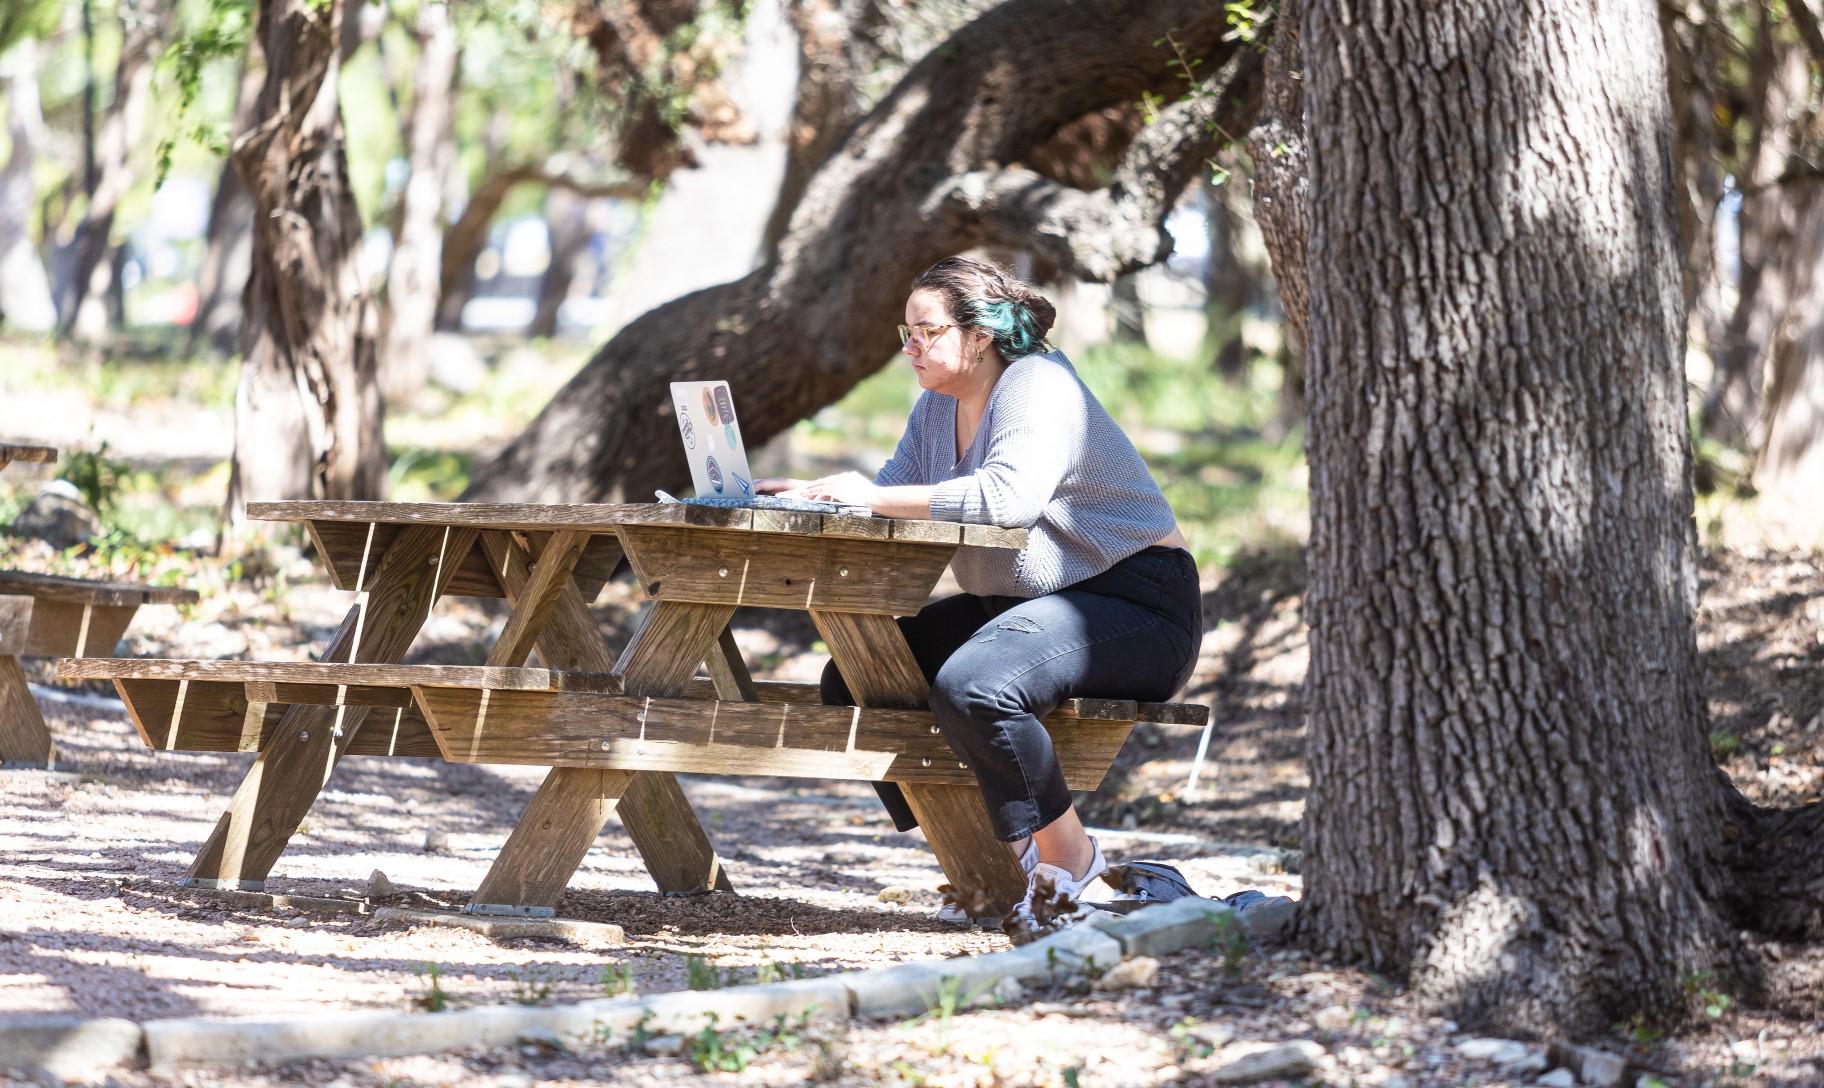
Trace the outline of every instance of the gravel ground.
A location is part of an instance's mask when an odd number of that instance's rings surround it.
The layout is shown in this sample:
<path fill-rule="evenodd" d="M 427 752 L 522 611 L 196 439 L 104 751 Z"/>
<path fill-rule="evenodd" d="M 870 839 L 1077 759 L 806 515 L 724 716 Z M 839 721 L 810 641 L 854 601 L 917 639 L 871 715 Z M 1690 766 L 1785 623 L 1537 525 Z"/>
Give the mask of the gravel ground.
<path fill-rule="evenodd" d="M 573 881 L 561 915 L 624 925 L 628 944 L 606 952 L 535 940 L 497 942 L 450 928 L 382 928 L 362 916 L 236 909 L 173 888 L 251 757 L 147 752 L 102 688 L 43 704 L 73 778 L 21 770 L 0 773 L 0 1018 L 48 1012 L 149 1017 L 416 1008 L 435 985 L 452 1006 L 597 997 L 629 981 L 639 993 L 832 971 L 1005 948 L 999 934 L 953 930 L 932 921 L 941 876 L 918 836 L 895 835 L 864 785 L 688 779 L 685 786 L 743 894 L 678 900 L 657 897 L 614 820 Z M 707 1082 L 969 1085 L 1219 1083 L 1217 1070 L 1250 1046 L 1306 1039 L 1323 1049 L 1306 1083 L 1381 1085 L 1533 1084 L 1542 1070 L 1502 1070 L 1449 1024 L 1419 1014 L 1395 984 L 1287 951 L 1256 949 L 1232 958 L 1201 950 L 1166 958 L 1150 986 L 1116 991 L 1034 991 L 1005 1007 L 930 1016 L 915 1024 L 841 1025 L 685 1039 L 613 1039 L 581 1053 L 526 1047 L 439 1056 L 120 1078 L 121 1084 L 467 1084 Z M 1207 592 L 1204 660 L 1186 698 L 1211 702 L 1222 725 L 1197 791 L 1185 791 L 1197 731 L 1144 728 L 1106 789 L 1083 804 L 1113 857 L 1172 858 L 1206 895 L 1248 886 L 1298 895 L 1297 827 L 1305 786 L 1298 721 L 1304 661 L 1297 555 L 1257 556 Z M 350 757 L 273 873 L 272 892 L 360 897 L 377 869 L 398 889 L 381 901 L 432 908 L 461 906 L 537 784 L 537 770 Z M 1757 801 L 1788 804 L 1818 796 L 1824 575 L 1806 558 L 1762 553 L 1706 562 L 1701 645 L 1724 764 Z M 162 656 L 301 657 L 337 623 L 347 602 L 295 558 L 278 562 L 261 593 L 219 584 L 196 609 L 145 608 L 124 652 Z M 1824 1085 L 1824 1046 L 1815 1015 L 1732 1008 L 1661 1041 L 1596 1040 L 1665 1084 Z M 812 679 L 824 660 L 813 630 L 773 614 L 740 615 L 737 636 L 760 674 Z M 457 600 L 441 604 L 413 659 L 472 662 L 503 618 L 497 605 Z M 633 603 L 624 588 L 611 585 L 598 609 L 610 638 L 624 637 Z M 741 1044 L 754 1049 L 745 1073 L 703 1072 L 719 1053 L 728 1065 Z"/>

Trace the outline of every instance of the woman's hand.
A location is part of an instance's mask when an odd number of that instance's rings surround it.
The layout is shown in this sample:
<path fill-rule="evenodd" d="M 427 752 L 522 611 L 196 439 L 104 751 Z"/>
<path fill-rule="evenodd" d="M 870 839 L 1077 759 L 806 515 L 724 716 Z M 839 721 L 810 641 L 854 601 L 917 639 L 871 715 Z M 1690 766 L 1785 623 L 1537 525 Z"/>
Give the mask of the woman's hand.
<path fill-rule="evenodd" d="M 798 491 L 809 485 L 809 481 L 790 478 L 760 478 L 753 481 L 755 491 L 760 494 L 777 494 L 785 492 Z"/>
<path fill-rule="evenodd" d="M 841 504 L 873 508 L 877 505 L 880 489 L 871 480 L 857 472 L 852 471 L 819 479 L 805 484 L 798 490 L 798 494 L 807 499 L 832 501 Z"/>

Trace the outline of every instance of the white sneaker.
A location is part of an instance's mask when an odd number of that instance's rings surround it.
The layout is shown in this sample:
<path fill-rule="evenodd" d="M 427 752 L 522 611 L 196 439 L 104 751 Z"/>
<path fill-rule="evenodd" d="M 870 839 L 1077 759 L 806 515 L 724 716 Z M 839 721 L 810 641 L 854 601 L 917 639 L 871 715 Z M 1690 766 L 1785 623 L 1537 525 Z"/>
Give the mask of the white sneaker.
<path fill-rule="evenodd" d="M 971 916 L 963 906 L 947 899 L 939 909 L 936 916 L 938 921 L 953 925 L 966 926 L 974 924 L 980 924 L 993 927 L 998 921 L 991 917 L 978 919 Z M 1029 878 L 1039 863 L 1036 843 L 1029 837 L 1027 847 L 1018 860 L 1022 870 Z"/>
<path fill-rule="evenodd" d="M 1097 840 L 1091 836 L 1092 860 L 1082 877 L 1073 876 L 1066 868 L 1048 863 L 1038 863 L 1029 874 L 1027 893 L 1002 922 L 1002 929 L 1019 945 L 1087 918 L 1092 910 L 1081 902 L 1084 891 L 1104 873 L 1108 866 Z"/>

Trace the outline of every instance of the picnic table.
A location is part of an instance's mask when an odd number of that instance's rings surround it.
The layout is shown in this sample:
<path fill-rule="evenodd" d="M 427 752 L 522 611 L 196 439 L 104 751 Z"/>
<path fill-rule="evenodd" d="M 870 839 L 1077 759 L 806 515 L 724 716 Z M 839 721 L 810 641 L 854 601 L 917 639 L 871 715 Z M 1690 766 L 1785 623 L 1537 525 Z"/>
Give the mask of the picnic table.
<path fill-rule="evenodd" d="M 5 443 L 0 443 L 0 471 L 14 461 L 25 463 L 47 463 L 55 461 L 58 452 L 55 448 L 42 446 Z"/>
<path fill-rule="evenodd" d="M 899 782 L 952 886 L 985 913 L 1005 910 L 1024 891 L 1024 879 L 1009 851 L 995 839 L 971 771 L 951 753 L 926 708 L 927 684 L 893 618 L 921 608 L 959 546 L 1021 548 L 1024 531 L 953 523 L 670 504 L 491 504 L 310 501 L 248 504 L 252 518 L 303 523 L 336 585 L 358 598 L 317 662 L 65 661 L 63 676 L 113 679 L 145 744 L 169 750 L 258 751 L 258 757 L 188 872 L 187 884 L 257 890 L 343 755 L 437 755 L 454 762 L 529 764 L 551 768 L 470 901 L 473 913 L 550 914 L 610 814 L 617 812 L 657 886 L 668 893 L 732 890 L 732 883 L 673 775 L 684 772 Z M 816 685 L 754 682 L 727 626 L 738 605 L 808 611 L 855 696 L 857 707 L 821 707 Z M 1136 720 L 1201 722 L 1204 708 L 1074 699 L 1048 718 L 1071 788 L 1095 789 Z M 398 663 L 438 598 L 445 593 L 505 597 L 510 616 L 482 666 L 405 666 Z M 600 632 L 587 606 L 624 559 L 651 600 L 636 631 L 617 653 Z M 524 667 L 535 650 L 543 668 Z"/>

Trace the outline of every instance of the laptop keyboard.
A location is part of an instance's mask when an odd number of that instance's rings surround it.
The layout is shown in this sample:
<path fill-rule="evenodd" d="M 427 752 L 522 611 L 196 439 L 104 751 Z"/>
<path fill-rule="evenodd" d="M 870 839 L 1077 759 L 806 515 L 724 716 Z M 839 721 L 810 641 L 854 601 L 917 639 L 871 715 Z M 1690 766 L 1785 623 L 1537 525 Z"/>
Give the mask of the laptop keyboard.
<path fill-rule="evenodd" d="M 757 495 L 750 498 L 707 498 L 701 497 L 678 500 L 686 504 L 723 508 L 750 508 L 784 510 L 811 513 L 826 513 L 871 516 L 871 510 L 864 506 L 845 505 L 827 501 L 802 499 L 775 495 Z"/>

